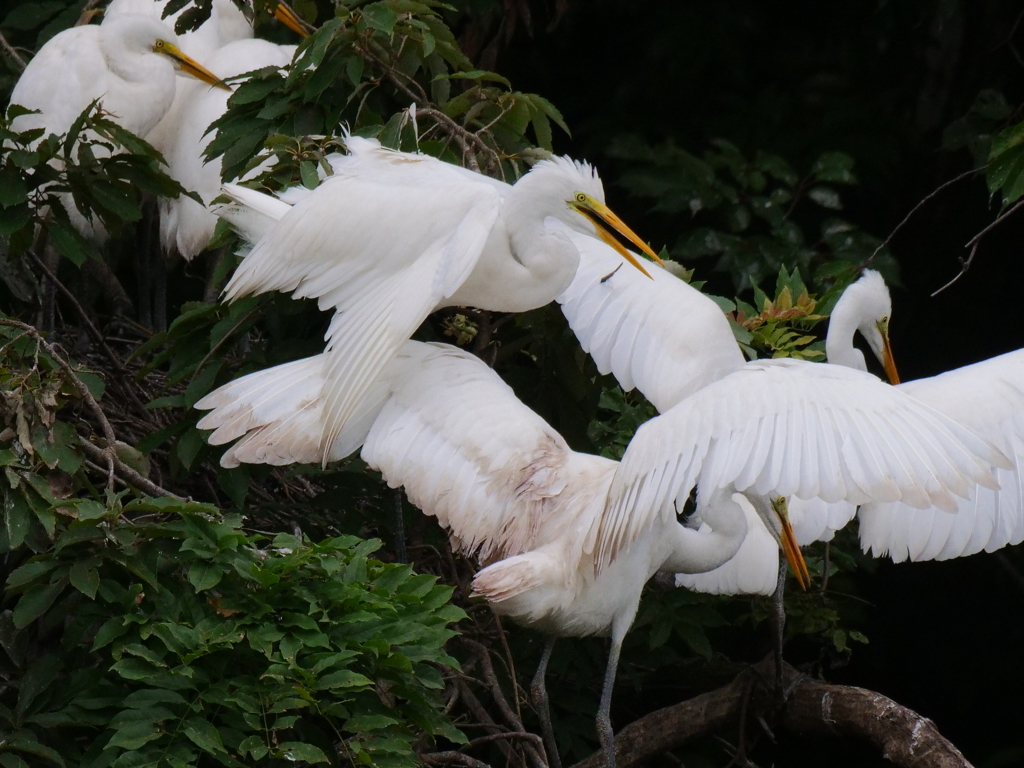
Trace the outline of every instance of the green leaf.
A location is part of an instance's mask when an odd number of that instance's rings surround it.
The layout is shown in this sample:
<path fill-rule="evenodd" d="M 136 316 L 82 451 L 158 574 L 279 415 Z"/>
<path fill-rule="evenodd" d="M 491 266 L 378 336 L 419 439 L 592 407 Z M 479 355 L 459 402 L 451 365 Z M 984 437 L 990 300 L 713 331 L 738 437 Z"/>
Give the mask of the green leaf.
<path fill-rule="evenodd" d="M 300 175 L 303 184 L 307 189 L 314 190 L 319 184 L 319 178 L 316 165 L 312 162 L 308 160 L 302 160 L 299 165 Z"/>
<path fill-rule="evenodd" d="M 148 743 L 161 737 L 163 733 L 158 724 L 150 722 L 137 722 L 126 725 L 119 729 L 107 743 L 107 748 L 114 747 L 121 747 L 127 750 L 136 750 Z"/>
<path fill-rule="evenodd" d="M 76 561 L 71 567 L 69 576 L 71 584 L 78 590 L 92 599 L 95 599 L 97 590 L 100 582 L 98 571 L 86 561 Z"/>
<path fill-rule="evenodd" d="M 317 688 L 321 690 L 326 690 L 338 688 L 361 687 L 373 685 L 372 680 L 361 674 L 348 670 L 343 670 L 325 675 L 318 682 Z"/>
<path fill-rule="evenodd" d="M 197 561 L 192 564 L 189 570 L 188 577 L 190 582 L 197 593 L 211 588 L 219 584 L 224 574 L 223 568 L 216 564 L 204 561 Z"/>
<path fill-rule="evenodd" d="M 398 20 L 398 16 L 393 10 L 383 3 L 374 3 L 361 9 L 361 21 L 360 26 L 365 26 L 390 35 L 394 27 Z"/>
<path fill-rule="evenodd" d="M 811 188 L 807 193 L 809 198 L 822 207 L 832 210 L 842 210 L 842 205 L 839 193 L 835 190 L 829 187 L 823 186 L 817 186 Z"/>
<path fill-rule="evenodd" d="M 390 726 L 398 724 L 398 721 L 391 717 L 380 715 L 357 715 L 347 720 L 345 724 L 346 729 L 354 733 L 362 733 L 368 731 L 381 730 Z"/>
<path fill-rule="evenodd" d="M 226 753 L 220 734 L 216 728 L 207 721 L 199 718 L 191 718 L 185 725 L 183 729 L 186 736 L 195 744 L 208 753 Z"/>
<path fill-rule="evenodd" d="M 13 611 L 13 621 L 16 628 L 23 629 L 44 614 L 52 605 L 63 590 L 64 584 L 60 581 L 52 584 L 34 586 L 29 588 L 19 600 Z"/>
<path fill-rule="evenodd" d="M 59 252 L 78 266 L 82 266 L 89 258 L 99 258 L 94 249 L 71 225 L 52 218 L 43 221 L 50 241 Z"/>
<path fill-rule="evenodd" d="M 283 758 L 291 762 L 326 763 L 330 762 L 326 755 L 317 747 L 313 745 L 301 742 L 285 742 L 280 745 L 279 751 L 276 754 L 277 757 Z"/>
<path fill-rule="evenodd" d="M 21 546 L 30 529 L 32 515 L 30 507 L 21 491 L 12 489 L 6 492 L 4 500 L 4 530 L 10 550 Z"/>

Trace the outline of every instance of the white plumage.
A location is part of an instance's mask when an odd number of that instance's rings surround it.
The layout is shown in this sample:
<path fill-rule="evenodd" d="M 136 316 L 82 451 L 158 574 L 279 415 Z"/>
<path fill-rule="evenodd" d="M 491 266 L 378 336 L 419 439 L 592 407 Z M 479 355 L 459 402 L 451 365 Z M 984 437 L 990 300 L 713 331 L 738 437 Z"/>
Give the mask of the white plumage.
<path fill-rule="evenodd" d="M 42 127 L 49 133 L 64 133 L 91 101 L 100 99 L 103 107 L 123 127 L 140 136 L 145 136 L 167 111 L 173 98 L 177 72 L 199 77 L 212 84 L 219 80 L 180 50 L 174 32 L 158 20 L 140 15 L 120 15 L 105 20 L 103 24 L 76 27 L 63 31 L 46 43 L 29 63 L 12 92 L 11 103 L 38 110 L 38 114 L 21 115 L 12 122 L 12 130 L 21 131 Z"/>
<path fill-rule="evenodd" d="M 695 572 L 716 567 L 730 558 L 747 535 L 748 518 L 762 517 L 761 530 L 782 531 L 777 515 L 761 496 L 751 502 L 738 493 L 722 490 L 698 499 L 698 509 L 705 523 L 699 531 L 680 525 L 673 513 L 650 515 L 657 522 L 631 541 L 608 567 L 597 569 L 590 542 L 606 508 L 607 494 L 618 466 L 614 460 L 573 452 L 561 436 L 515 397 L 511 389 L 480 360 L 451 346 L 406 341 L 353 410 L 354 416 L 332 447 L 330 459 L 339 459 L 362 443 L 362 459 L 381 472 L 391 487 L 404 486 L 410 500 L 450 531 L 455 548 L 489 563 L 474 579 L 474 590 L 488 599 L 497 611 L 554 636 L 612 634 L 612 650 L 599 717 L 599 732 L 607 749 L 612 740 L 608 712 L 619 648 L 637 610 L 643 585 L 658 570 Z M 198 425 L 214 431 L 209 441 L 217 445 L 248 433 L 225 454 L 224 463 L 263 461 L 274 463 L 320 460 L 316 426 L 323 419 L 321 392 L 326 359 L 322 355 L 248 375 L 204 397 L 195 407 L 212 410 Z"/>
<path fill-rule="evenodd" d="M 214 198 L 221 194 L 220 162 L 206 162 L 203 153 L 213 136 L 209 126 L 226 112 L 229 94 L 221 90 L 204 88 L 197 83 L 181 83 L 170 113 L 158 129 L 161 133 L 157 141 L 167 162 L 169 175 L 189 190 L 199 194 L 203 205 L 186 196 L 159 199 L 161 243 L 166 253 L 175 251 L 187 260 L 191 260 L 207 246 L 215 231 L 217 216 L 208 209 Z M 283 67 L 291 61 L 296 46 L 284 46 L 257 39 L 241 39 L 224 45 L 211 54 L 208 64 L 223 77 L 233 77 L 266 67 Z M 266 168 L 261 165 L 249 175 L 256 175 Z"/>
<path fill-rule="evenodd" d="M 565 232 L 567 228 L 592 236 L 611 238 L 598 222 L 604 221 L 640 243 L 604 204 L 601 182 L 590 166 L 562 158 L 541 162 L 512 187 L 426 156 L 385 150 L 376 141 L 351 137 L 346 141 L 351 154 L 335 165 L 335 174 L 285 212 L 247 254 L 224 291 L 227 298 L 275 290 L 318 299 L 321 308 L 336 310 L 327 334 L 323 427 L 320 440 L 324 455 L 347 423 L 366 388 L 431 311 L 445 306 L 466 305 L 502 311 L 522 311 L 547 304 L 570 283 L 580 256 Z M 230 220 L 237 208 L 224 212 Z"/>
<path fill-rule="evenodd" d="M 1024 541 L 1024 478 L 1020 475 L 1024 462 L 1024 349 L 928 378 L 900 384 L 899 389 L 915 399 L 928 404 L 990 441 L 1011 459 L 1012 467 L 997 469 L 998 490 L 978 486 L 967 500 L 959 500 L 954 515 L 939 509 L 909 510 L 899 503 L 867 504 L 859 512 L 861 546 L 875 556 L 889 555 L 894 561 L 946 559 L 994 550 Z"/>

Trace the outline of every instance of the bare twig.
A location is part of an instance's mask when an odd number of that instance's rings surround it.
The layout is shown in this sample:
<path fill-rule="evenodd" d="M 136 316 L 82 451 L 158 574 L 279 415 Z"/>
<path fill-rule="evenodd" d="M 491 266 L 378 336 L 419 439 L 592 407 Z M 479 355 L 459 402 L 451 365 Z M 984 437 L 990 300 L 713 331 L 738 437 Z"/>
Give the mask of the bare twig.
<path fill-rule="evenodd" d="M 522 740 L 532 742 L 539 749 L 543 747 L 543 741 L 540 736 L 529 732 L 522 731 L 518 732 L 509 731 L 505 732 L 495 733 L 473 739 L 469 744 L 462 746 L 459 751 L 463 751 L 482 744 L 500 740 Z"/>
<path fill-rule="evenodd" d="M 978 233 L 964 245 L 968 247 L 976 243 L 989 232 L 1003 222 L 1013 214 L 1024 206 L 1024 200 L 1020 200 L 1008 210 L 1001 214 L 992 222 Z"/>
<path fill-rule="evenodd" d="M 57 277 L 47 266 L 43 260 L 30 248 L 27 252 L 54 287 L 70 302 L 85 325 L 86 329 L 119 373 L 123 374 L 124 378 L 118 381 L 119 389 L 124 392 L 133 405 L 143 414 L 147 413 L 145 406 L 129 383 L 131 375 L 121 360 L 108 345 L 102 333 L 98 330 L 74 295 Z"/>
<path fill-rule="evenodd" d="M 13 46 L 9 43 L 4 35 L 0 31 L 0 47 L 9 58 L 13 61 L 15 65 L 20 71 L 24 71 L 27 65 L 26 61 L 21 56 Z"/>
<path fill-rule="evenodd" d="M 902 229 L 918 210 L 919 210 L 939 193 L 950 186 L 983 170 L 985 166 L 981 166 L 962 173 L 955 177 L 941 184 L 917 203 L 890 233 L 886 239 L 881 243 L 864 263 L 861 267 L 869 265 L 876 255 L 888 245 L 896 234 Z"/>
<path fill-rule="evenodd" d="M 419 756 L 425 765 L 450 765 L 465 766 L 465 768 L 492 768 L 488 764 L 471 757 L 462 753 L 453 751 L 441 752 L 424 754 Z"/>
<path fill-rule="evenodd" d="M 974 258 L 979 246 L 979 242 L 975 242 L 966 260 L 962 257 L 959 258 L 961 265 L 961 270 L 954 278 L 931 294 L 932 299 L 933 298 L 947 289 L 959 280 L 968 271 L 972 264 Z"/>
<path fill-rule="evenodd" d="M 109 452 L 92 443 L 84 437 L 79 436 L 79 445 L 86 453 L 95 458 L 106 461 L 109 455 L 113 455 L 116 473 L 126 484 L 134 487 L 152 496 L 159 496 L 172 498 L 184 501 L 184 499 L 152 482 L 117 458 L 112 448 Z"/>
<path fill-rule="evenodd" d="M 96 460 L 106 463 L 108 470 L 108 487 L 112 488 L 115 474 L 141 490 L 152 495 L 181 498 L 153 483 L 123 462 L 116 454 L 117 438 L 112 426 L 105 413 L 77 373 L 67 360 L 57 352 L 56 348 L 45 340 L 36 328 L 16 320 L 4 318 L 0 318 L 0 324 L 20 329 L 35 340 L 53 359 L 69 378 L 100 425 L 106 444 L 106 448 L 101 448 L 80 435 L 79 442 L 84 451 Z"/>

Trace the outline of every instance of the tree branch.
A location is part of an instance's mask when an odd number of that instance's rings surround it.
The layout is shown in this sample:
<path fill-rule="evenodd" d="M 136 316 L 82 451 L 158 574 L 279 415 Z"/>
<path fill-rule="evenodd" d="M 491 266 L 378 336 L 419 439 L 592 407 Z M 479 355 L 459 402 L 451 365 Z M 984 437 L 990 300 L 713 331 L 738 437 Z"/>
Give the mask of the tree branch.
<path fill-rule="evenodd" d="M 151 495 L 181 498 L 153 483 L 121 460 L 116 453 L 117 437 L 105 413 L 70 363 L 57 353 L 56 348 L 45 340 L 36 328 L 16 320 L 4 318 L 0 318 L 0 324 L 20 329 L 33 338 L 53 359 L 69 378 L 100 425 L 106 444 L 103 449 L 79 434 L 79 443 L 83 450 L 95 460 L 104 462 L 108 468 L 108 485 L 112 486 L 115 474 L 127 483 Z"/>
<path fill-rule="evenodd" d="M 777 714 L 778 725 L 794 733 L 851 737 L 874 745 L 885 758 L 904 768 L 972 768 L 959 750 L 941 735 L 930 720 L 878 693 L 852 686 L 832 685 L 809 679 L 787 664 L 783 666 L 783 678 L 788 694 L 786 702 Z M 773 693 L 774 663 L 770 656 L 726 686 L 652 713 L 625 727 L 616 737 L 616 750 L 619 768 L 629 768 L 696 739 L 739 724 L 747 690 L 752 692 L 751 710 L 755 715 L 765 711 Z M 600 768 L 605 765 L 603 752 L 598 752 L 572 768 Z M 755 674 L 758 678 L 751 689 L 749 673 Z"/>

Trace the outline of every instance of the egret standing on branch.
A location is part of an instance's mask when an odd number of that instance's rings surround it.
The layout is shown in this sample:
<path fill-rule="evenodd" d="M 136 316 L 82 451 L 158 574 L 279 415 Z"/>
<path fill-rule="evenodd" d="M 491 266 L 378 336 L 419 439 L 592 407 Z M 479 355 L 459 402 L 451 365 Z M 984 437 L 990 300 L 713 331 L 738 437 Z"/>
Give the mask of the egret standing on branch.
<path fill-rule="evenodd" d="M 558 765 L 543 675 L 557 636 L 611 635 L 613 643 L 602 699 L 602 723 L 606 723 L 619 649 L 636 613 L 644 584 L 656 571 L 689 572 L 711 569 L 731 558 L 747 534 L 748 517 L 757 516 L 790 555 L 798 573 L 803 561 L 787 527 L 780 502 L 723 491 L 698 498 L 698 508 L 709 526 L 699 532 L 680 524 L 673 515 L 664 515 L 606 568 L 596 570 L 590 542 L 602 516 L 618 461 L 572 451 L 560 435 L 520 401 L 496 373 L 475 356 L 451 346 L 407 341 L 368 391 L 347 428 L 334 443 L 329 459 L 340 460 L 363 444 L 361 457 L 394 487 L 404 486 L 410 501 L 450 531 L 454 550 L 478 557 L 484 566 L 473 582 L 474 591 L 488 599 L 497 611 L 550 636 L 533 687 L 552 765 Z M 322 417 L 320 394 L 326 355 L 320 355 L 251 374 L 222 387 L 196 403 L 198 409 L 214 409 L 201 420 L 199 428 L 216 430 L 208 439 L 219 445 L 249 432 L 224 455 L 221 463 L 319 461 L 317 437 Z M 607 742 L 610 725 L 605 725 L 601 742 Z"/>
<path fill-rule="evenodd" d="M 326 337 L 328 361 L 324 374 L 324 417 L 319 443 L 325 460 L 335 439 L 344 430 L 362 396 L 403 343 L 435 308 L 466 305 L 497 311 L 519 312 L 543 306 L 562 292 L 575 275 L 580 254 L 567 233 L 574 232 L 610 243 L 642 273 L 644 268 L 605 227 L 617 230 L 654 259 L 658 257 L 606 206 L 601 181 L 591 166 L 562 157 L 540 162 L 512 187 L 435 158 L 385 149 L 375 140 L 347 137 L 349 155 L 335 165 L 334 174 L 292 207 L 270 196 L 230 186 L 225 189 L 238 205 L 224 214 L 244 231 L 261 235 L 224 289 L 227 299 L 274 290 L 290 292 L 297 298 L 317 298 L 321 309 L 335 309 Z"/>

